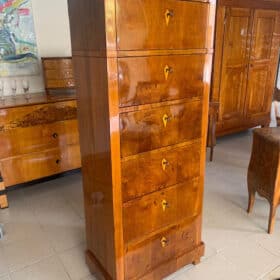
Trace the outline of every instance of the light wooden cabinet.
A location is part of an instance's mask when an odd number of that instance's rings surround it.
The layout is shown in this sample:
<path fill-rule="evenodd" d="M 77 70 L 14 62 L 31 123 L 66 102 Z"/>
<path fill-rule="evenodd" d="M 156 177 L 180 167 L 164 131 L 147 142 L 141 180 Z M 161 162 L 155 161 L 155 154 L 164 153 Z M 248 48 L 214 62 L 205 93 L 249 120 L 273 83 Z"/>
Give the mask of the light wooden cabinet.
<path fill-rule="evenodd" d="M 79 121 L 86 223 L 87 245 L 86 260 L 91 270 L 99 279 L 114 280 L 159 280 L 188 264 L 197 264 L 204 253 L 204 244 L 201 238 L 201 227 L 207 124 L 212 63 L 215 13 L 215 1 L 201 0 L 68 0 L 71 27 L 74 67 L 77 85 Z"/>
<path fill-rule="evenodd" d="M 279 10 L 273 10 L 280 6 L 279 2 L 269 5 L 270 1 L 256 1 L 253 3 L 250 1 L 229 1 L 225 0 L 219 2 L 217 15 L 216 46 L 213 83 L 211 101 L 219 102 L 220 106 L 219 117 L 217 125 L 217 134 L 222 135 L 250 128 L 259 125 L 265 126 L 269 124 L 270 120 L 270 111 L 276 76 L 280 42 L 280 14 Z"/>

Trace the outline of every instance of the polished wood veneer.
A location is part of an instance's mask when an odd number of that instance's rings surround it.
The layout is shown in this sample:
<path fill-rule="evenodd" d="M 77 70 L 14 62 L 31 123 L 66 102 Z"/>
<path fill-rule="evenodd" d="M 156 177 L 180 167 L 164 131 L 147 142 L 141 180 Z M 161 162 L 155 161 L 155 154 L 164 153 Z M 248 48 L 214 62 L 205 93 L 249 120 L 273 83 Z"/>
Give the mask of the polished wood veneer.
<path fill-rule="evenodd" d="M 77 117 L 77 106 L 75 97 L 72 92 L 68 92 L 64 97 L 65 93 L 47 96 L 39 93 L 33 94 L 28 102 L 23 98 L 18 98 L 14 100 L 8 98 L 0 105 L 0 144 L 2 148 L 0 151 L 0 171 L 5 189 L 15 185 L 46 177 L 79 168 L 81 165 L 79 139 Z"/>
<path fill-rule="evenodd" d="M 215 1 L 143 0 L 68 0 L 71 30 L 74 70 L 78 95 L 78 108 L 85 207 L 87 245 L 86 260 L 92 273 L 100 279 L 111 279 L 115 280 L 136 279 L 159 280 L 190 263 L 198 264 L 204 252 L 204 245 L 201 239 L 201 223 L 209 97 L 209 91 L 212 67 L 213 42 L 215 11 Z"/>
<path fill-rule="evenodd" d="M 247 0 L 243 1 L 235 0 L 220 0 L 217 15 L 216 44 L 214 70 L 211 101 L 220 103 L 217 127 L 217 135 L 223 135 L 234 132 L 244 130 L 259 125 L 268 126 L 270 122 L 270 114 L 272 97 L 277 73 L 277 69 L 279 57 L 280 35 L 280 3 L 277 1 L 254 0 L 254 1 Z"/>
<path fill-rule="evenodd" d="M 120 58 L 118 61 L 119 83 L 119 98 L 121 107 L 132 106 L 167 101 L 185 98 L 200 97 L 203 95 L 203 72 L 206 55 L 171 55 L 169 56 L 157 56 Z"/>
<path fill-rule="evenodd" d="M 122 178 L 122 189 L 123 201 L 125 202 L 163 188 L 174 185 L 200 175 L 200 165 L 199 163 L 201 155 L 200 147 L 202 142 L 197 141 L 193 143 L 186 143 L 182 146 L 172 146 L 158 150 L 137 155 L 132 157 L 128 157 L 122 160 L 122 172 L 121 170 Z"/>

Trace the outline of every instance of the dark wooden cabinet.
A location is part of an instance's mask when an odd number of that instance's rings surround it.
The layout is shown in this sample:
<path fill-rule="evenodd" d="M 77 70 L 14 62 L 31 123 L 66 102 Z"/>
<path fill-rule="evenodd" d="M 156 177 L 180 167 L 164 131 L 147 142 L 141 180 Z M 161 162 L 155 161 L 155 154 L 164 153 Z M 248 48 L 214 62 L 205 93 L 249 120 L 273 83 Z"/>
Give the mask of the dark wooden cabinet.
<path fill-rule="evenodd" d="M 270 120 L 270 111 L 276 76 L 280 42 L 280 14 L 279 9 L 280 5 L 279 1 L 269 1 L 257 0 L 254 2 L 246 0 L 242 2 L 238 1 L 220 0 L 218 4 L 216 38 L 216 47 L 211 101 L 220 102 L 219 116 L 217 126 L 217 134 L 222 135 L 260 125 L 265 126 L 269 124 Z"/>
<path fill-rule="evenodd" d="M 213 47 L 215 10 L 215 1 L 201 0 L 186 1 L 172 0 L 68 0 L 71 29 L 74 67 L 78 94 L 78 109 L 86 219 L 87 241 L 87 262 L 91 270 L 100 279 L 126 280 L 131 279 L 160 279 L 191 263 L 197 264 L 204 253 L 204 245 L 201 239 L 201 224 L 207 126 Z"/>

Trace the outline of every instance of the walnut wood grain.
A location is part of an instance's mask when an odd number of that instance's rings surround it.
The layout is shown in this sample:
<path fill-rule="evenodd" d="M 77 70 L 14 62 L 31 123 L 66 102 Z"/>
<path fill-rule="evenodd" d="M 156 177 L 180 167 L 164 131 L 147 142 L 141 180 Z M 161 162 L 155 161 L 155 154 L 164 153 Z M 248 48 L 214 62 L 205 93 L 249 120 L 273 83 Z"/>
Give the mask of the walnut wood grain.
<path fill-rule="evenodd" d="M 23 183 L 57 174 L 67 171 L 75 169 L 80 168 L 81 164 L 80 159 L 80 149 L 79 145 L 70 145 L 60 149 L 56 149 L 44 150 L 39 152 L 27 154 L 9 158 L 1 159 L 1 171 L 6 187 L 12 186 L 18 184 Z"/>
<path fill-rule="evenodd" d="M 180 147 L 171 147 L 142 154 L 126 160 L 122 160 L 122 188 L 123 200 L 124 202 L 163 188 L 174 185 L 189 179 L 200 175 L 200 148 L 201 142 L 190 144 L 186 144 Z"/>
<path fill-rule="evenodd" d="M 125 265 L 125 275 L 127 279 L 136 279 L 140 278 L 154 269 L 166 261 L 174 259 L 178 256 L 191 251 L 199 245 L 201 241 L 198 237 L 196 233 L 199 226 L 199 219 L 189 219 L 183 223 L 174 226 L 165 231 L 161 232 L 146 240 L 127 246 L 127 251 Z M 163 244 L 163 237 L 165 242 Z M 138 266 L 135 266 L 136 262 Z"/>
<path fill-rule="evenodd" d="M 139 105 L 186 98 L 199 97 L 203 96 L 203 72 L 205 61 L 205 56 L 201 55 L 183 55 L 177 56 L 171 55 L 169 56 L 157 56 L 125 58 L 120 58 L 118 62 L 120 105 L 122 107 Z"/>
<path fill-rule="evenodd" d="M 267 199 L 270 204 L 270 210 L 268 230 L 269 234 L 273 232 L 274 228 L 276 214 L 276 210 L 280 202 L 280 191 L 279 184 L 280 174 L 279 170 L 280 158 L 279 156 L 280 152 L 280 132 L 279 128 L 265 128 L 261 129 L 254 129 L 253 144 L 251 158 L 248 170 L 248 178 L 247 176 L 248 184 L 249 199 L 248 206 L 248 213 L 252 212 L 255 199 L 255 194 L 257 193 L 261 196 Z"/>
<path fill-rule="evenodd" d="M 207 24 L 209 9 L 209 5 L 203 1 L 192 1 L 156 0 L 152 1 L 146 0 L 129 1 L 123 0 L 117 0 L 117 31 L 117 48 L 121 50 L 162 49 L 187 49 L 206 48 L 206 40 Z M 170 14 L 167 25 L 166 16 L 168 11 Z M 137 36 L 135 36 L 135 30 L 137 30 Z"/>
<path fill-rule="evenodd" d="M 139 0 L 135 1 L 113 0 L 68 0 L 75 77 L 78 95 L 78 108 L 86 218 L 87 244 L 86 258 L 91 271 L 101 279 L 128 280 L 126 273 L 126 246 L 128 239 L 146 240 L 189 217 L 193 217 L 197 225 L 195 232 L 198 242 L 195 247 L 189 249 L 187 244 L 179 246 L 183 249 L 172 258 L 157 265 L 140 277 L 135 278 L 159 280 L 187 264 L 197 264 L 204 252 L 204 245 L 201 241 L 201 211 L 205 163 L 205 157 L 210 79 L 212 65 L 215 1 Z M 197 165 L 186 167 L 185 175 L 198 172 L 199 183 L 194 191 L 182 191 L 185 195 L 179 194 L 184 187 L 170 186 L 160 192 L 155 189 L 147 195 L 145 189 L 139 198 L 131 197 L 132 201 L 123 201 L 123 178 L 133 178 L 122 169 L 124 161 L 130 161 L 149 153 L 154 155 L 183 146 L 183 144 L 192 145 L 200 155 Z M 178 203 L 179 208 L 165 218 L 146 209 L 144 222 L 136 233 L 134 225 L 126 226 L 133 222 L 124 208 L 129 203 L 148 200 L 152 195 L 156 201 L 168 189 L 172 189 L 172 199 Z M 140 208 L 134 205 L 133 214 L 142 220 Z M 163 71 L 168 61 L 175 68 Z M 140 169 L 134 178 L 139 182 Z M 139 270 L 135 262 L 134 267 L 137 275 Z M 187 184 L 189 179 L 184 178 L 182 184 Z M 186 204 L 185 199 L 191 200 Z M 144 89 L 143 82 L 147 83 Z M 156 226 L 150 227 L 153 222 Z"/>
<path fill-rule="evenodd" d="M 279 10 L 280 2 L 260 0 L 253 1 L 247 0 L 242 1 L 236 0 L 220 0 L 217 12 L 217 25 L 215 43 L 215 57 L 211 101 L 220 103 L 219 116 L 217 124 L 217 135 L 223 135 L 247 129 L 258 125 L 265 126 L 269 124 L 270 120 L 270 111 L 276 76 L 279 55 L 280 37 L 280 29 L 279 24 L 280 14 Z"/>
<path fill-rule="evenodd" d="M 202 104 L 199 100 L 195 102 L 191 102 L 168 106 L 161 107 L 156 109 L 138 111 L 134 112 L 124 113 L 120 115 L 121 151 L 122 158 L 128 156 L 179 143 L 202 137 Z M 164 116 L 168 119 L 165 127 L 163 120 Z"/>
<path fill-rule="evenodd" d="M 132 242 L 134 240 L 138 239 L 147 234 L 165 226 L 179 222 L 183 219 L 197 216 L 201 211 L 202 200 L 200 199 L 201 193 L 200 183 L 198 178 L 196 178 L 160 191 L 147 195 L 135 200 L 130 201 L 124 204 L 123 211 L 124 235 L 124 239 L 126 243 Z M 166 200 L 166 205 L 164 210 L 162 203 Z"/>

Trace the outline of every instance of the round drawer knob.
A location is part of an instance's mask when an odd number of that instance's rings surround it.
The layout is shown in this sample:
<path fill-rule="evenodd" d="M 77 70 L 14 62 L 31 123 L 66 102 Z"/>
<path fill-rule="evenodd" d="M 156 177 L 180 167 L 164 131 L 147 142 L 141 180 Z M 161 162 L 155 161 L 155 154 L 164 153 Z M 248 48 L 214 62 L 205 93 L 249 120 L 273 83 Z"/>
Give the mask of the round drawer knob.
<path fill-rule="evenodd" d="M 58 137 L 58 134 L 57 133 L 53 133 L 52 137 L 55 139 L 59 138 Z"/>
<path fill-rule="evenodd" d="M 61 162 L 60 158 L 59 160 L 58 158 L 56 161 L 56 164 L 60 164 Z"/>

